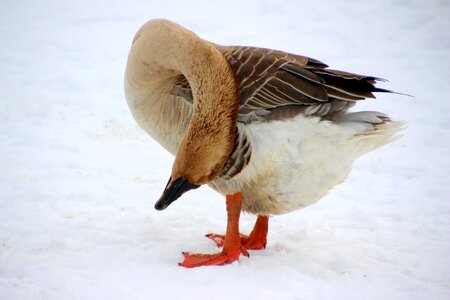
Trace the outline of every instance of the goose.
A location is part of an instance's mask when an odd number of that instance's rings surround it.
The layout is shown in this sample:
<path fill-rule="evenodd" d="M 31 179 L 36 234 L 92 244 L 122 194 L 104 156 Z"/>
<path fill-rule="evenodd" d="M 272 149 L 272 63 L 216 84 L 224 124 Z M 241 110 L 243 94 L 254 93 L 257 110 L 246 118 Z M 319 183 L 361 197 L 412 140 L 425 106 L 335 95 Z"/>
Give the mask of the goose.
<path fill-rule="evenodd" d="M 374 97 L 373 92 L 392 92 L 374 86 L 380 78 L 329 69 L 327 65 L 318 60 L 281 51 L 255 47 L 223 46 L 206 41 L 187 29 L 169 20 L 157 19 L 148 22 L 139 29 L 132 42 L 125 72 L 125 94 L 129 108 L 138 125 L 175 157 L 170 177 L 161 196 L 154 206 L 158 210 L 165 209 L 186 192 L 205 184 L 226 197 L 227 226 L 225 235 L 207 234 L 223 250 L 215 254 L 199 254 L 183 252 L 184 260 L 179 265 L 187 268 L 234 263 L 243 255 L 249 257 L 248 250 L 257 250 L 266 248 L 269 217 L 300 209 L 319 201 L 332 188 L 346 179 L 356 158 L 396 139 L 403 123 L 391 120 L 386 114 L 372 111 L 350 112 L 350 108 L 358 101 Z M 241 211 L 257 215 L 255 226 L 249 235 L 239 234 L 239 219 Z"/>

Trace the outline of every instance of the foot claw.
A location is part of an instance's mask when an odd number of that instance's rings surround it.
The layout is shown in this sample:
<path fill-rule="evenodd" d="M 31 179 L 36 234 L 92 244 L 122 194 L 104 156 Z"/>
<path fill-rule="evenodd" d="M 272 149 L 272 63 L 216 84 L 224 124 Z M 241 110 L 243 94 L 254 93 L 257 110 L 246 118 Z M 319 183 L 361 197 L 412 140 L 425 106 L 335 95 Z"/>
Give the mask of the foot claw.
<path fill-rule="evenodd" d="M 247 250 L 244 246 L 241 246 L 241 254 L 249 258 L 250 256 L 250 255 Z"/>

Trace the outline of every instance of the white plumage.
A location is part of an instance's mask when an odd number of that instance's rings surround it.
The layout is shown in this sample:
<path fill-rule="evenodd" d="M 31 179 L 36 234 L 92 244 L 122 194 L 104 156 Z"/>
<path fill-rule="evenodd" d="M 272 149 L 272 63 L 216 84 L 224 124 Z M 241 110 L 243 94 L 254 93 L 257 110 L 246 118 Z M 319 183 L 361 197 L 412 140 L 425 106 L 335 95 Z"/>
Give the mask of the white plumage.
<path fill-rule="evenodd" d="M 253 213 L 266 214 L 283 214 L 313 204 L 326 195 L 329 190 L 346 179 L 351 169 L 353 162 L 360 156 L 398 138 L 397 133 L 403 127 L 401 122 L 382 123 L 387 115 L 377 112 L 366 111 L 345 114 L 336 122 L 322 121 L 317 117 L 305 117 L 301 115 L 288 120 L 240 125 L 239 129 L 245 131 L 250 140 L 252 147 L 252 157 L 250 163 L 240 174 L 229 180 L 218 179 L 212 182 L 211 186 L 223 194 L 229 194 L 240 190 L 243 195 L 243 210 Z"/>

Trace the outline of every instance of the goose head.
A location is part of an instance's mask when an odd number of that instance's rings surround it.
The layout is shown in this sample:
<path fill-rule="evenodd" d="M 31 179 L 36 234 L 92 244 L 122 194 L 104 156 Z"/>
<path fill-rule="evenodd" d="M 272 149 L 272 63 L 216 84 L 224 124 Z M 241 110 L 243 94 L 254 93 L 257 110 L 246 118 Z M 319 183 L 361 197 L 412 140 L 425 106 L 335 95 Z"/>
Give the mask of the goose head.
<path fill-rule="evenodd" d="M 220 120 L 214 119 L 210 119 L 210 123 L 213 120 L 218 123 L 205 126 L 207 120 L 191 122 L 191 127 L 182 141 L 172 168 L 172 173 L 162 195 L 155 205 L 156 210 L 162 210 L 166 208 L 173 202 L 186 192 L 192 189 L 195 189 L 213 180 L 218 177 L 234 146 L 236 130 L 226 130 Z M 216 125 L 222 125 L 219 130 L 215 130 Z"/>

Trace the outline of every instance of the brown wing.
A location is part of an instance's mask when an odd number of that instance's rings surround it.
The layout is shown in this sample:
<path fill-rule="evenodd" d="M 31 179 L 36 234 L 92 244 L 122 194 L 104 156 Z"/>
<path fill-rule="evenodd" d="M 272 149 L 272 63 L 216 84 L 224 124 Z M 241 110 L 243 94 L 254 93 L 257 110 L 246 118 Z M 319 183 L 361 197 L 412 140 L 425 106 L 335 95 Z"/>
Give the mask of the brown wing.
<path fill-rule="evenodd" d="M 241 110 L 240 108 L 241 118 L 246 115 L 251 119 L 255 117 L 266 119 L 282 118 L 300 113 L 330 118 L 339 112 L 344 111 L 353 105 L 355 101 L 367 98 L 375 98 L 372 92 L 390 92 L 373 86 L 377 80 L 383 80 L 372 76 L 366 76 L 329 69 L 327 65 L 315 59 L 274 50 L 250 47 L 221 47 L 217 47 L 229 62 L 240 84 L 241 91 L 240 98 Z"/>
<path fill-rule="evenodd" d="M 294 116 L 300 113 L 318 116 L 330 119 L 340 112 L 344 111 L 353 105 L 355 101 L 367 98 L 374 98 L 372 92 L 390 92 L 383 89 L 376 88 L 374 84 L 379 78 L 354 74 L 346 72 L 328 69 L 326 64 L 314 59 L 280 51 L 261 48 L 234 46 L 229 47 L 223 46 L 216 46 L 229 62 L 240 85 L 240 112 L 239 121 L 244 122 L 250 122 L 254 120 L 266 120 L 279 119 Z M 188 82 L 181 74 L 171 92 L 176 95 L 181 96 L 192 102 L 192 95 Z"/>

